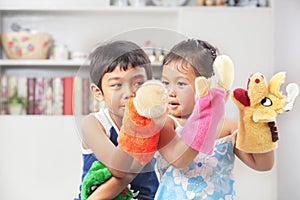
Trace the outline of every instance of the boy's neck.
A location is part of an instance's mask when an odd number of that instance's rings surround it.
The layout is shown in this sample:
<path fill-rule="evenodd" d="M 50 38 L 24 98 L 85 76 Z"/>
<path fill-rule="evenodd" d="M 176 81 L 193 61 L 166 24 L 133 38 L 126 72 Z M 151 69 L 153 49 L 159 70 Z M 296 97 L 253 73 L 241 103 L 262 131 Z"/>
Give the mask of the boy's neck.
<path fill-rule="evenodd" d="M 109 114 L 112 120 L 115 124 L 120 131 L 120 128 L 122 124 L 122 118 L 114 114 L 110 111 L 109 110 Z"/>

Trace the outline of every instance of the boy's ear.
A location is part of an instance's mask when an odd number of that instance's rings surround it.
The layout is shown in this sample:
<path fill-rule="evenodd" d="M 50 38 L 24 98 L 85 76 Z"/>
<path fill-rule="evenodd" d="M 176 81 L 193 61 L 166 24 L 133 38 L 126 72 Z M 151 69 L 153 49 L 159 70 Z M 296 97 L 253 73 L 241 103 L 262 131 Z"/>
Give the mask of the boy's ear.
<path fill-rule="evenodd" d="M 99 100 L 97 101 L 102 101 L 104 100 L 102 91 L 101 91 L 99 87 L 93 83 L 90 85 L 90 90 L 92 93 L 95 99 Z"/>

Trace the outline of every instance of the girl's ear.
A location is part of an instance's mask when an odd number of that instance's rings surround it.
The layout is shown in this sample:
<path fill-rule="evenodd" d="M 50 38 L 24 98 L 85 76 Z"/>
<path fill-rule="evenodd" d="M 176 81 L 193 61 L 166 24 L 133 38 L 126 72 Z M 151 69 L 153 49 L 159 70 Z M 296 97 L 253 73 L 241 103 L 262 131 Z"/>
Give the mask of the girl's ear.
<path fill-rule="evenodd" d="M 92 93 L 95 99 L 99 100 L 97 101 L 102 101 L 104 100 L 102 91 L 101 91 L 99 87 L 93 83 L 90 85 L 90 90 Z"/>

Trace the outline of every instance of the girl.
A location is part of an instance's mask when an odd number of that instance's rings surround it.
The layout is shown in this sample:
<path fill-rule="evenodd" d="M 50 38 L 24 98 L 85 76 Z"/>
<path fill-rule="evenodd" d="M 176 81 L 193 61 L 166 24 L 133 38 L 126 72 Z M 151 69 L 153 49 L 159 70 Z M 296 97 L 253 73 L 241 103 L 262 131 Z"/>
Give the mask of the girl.
<path fill-rule="evenodd" d="M 157 158 L 157 165 L 158 173 L 161 178 L 158 190 L 156 194 L 155 199 L 159 200 L 164 199 L 224 199 L 237 199 L 234 187 L 233 171 L 235 155 L 247 165 L 255 170 L 262 171 L 270 170 L 274 162 L 274 151 L 261 154 L 251 154 L 243 152 L 235 148 L 235 143 L 237 131 L 237 123 L 228 119 L 224 119 L 221 130 L 215 141 L 215 146 L 212 155 L 208 155 L 200 153 L 195 158 L 187 167 L 181 168 L 175 168 L 167 163 L 159 154 Z M 169 112 L 170 116 L 173 120 L 173 126 L 179 136 L 188 118 L 191 114 L 194 106 L 195 88 L 194 84 L 196 77 L 201 76 L 209 78 L 214 74 L 213 63 L 217 56 L 217 50 L 213 46 L 206 42 L 200 40 L 191 39 L 180 42 L 171 49 L 170 53 L 165 56 L 162 69 L 162 81 L 168 90 L 169 94 Z"/>

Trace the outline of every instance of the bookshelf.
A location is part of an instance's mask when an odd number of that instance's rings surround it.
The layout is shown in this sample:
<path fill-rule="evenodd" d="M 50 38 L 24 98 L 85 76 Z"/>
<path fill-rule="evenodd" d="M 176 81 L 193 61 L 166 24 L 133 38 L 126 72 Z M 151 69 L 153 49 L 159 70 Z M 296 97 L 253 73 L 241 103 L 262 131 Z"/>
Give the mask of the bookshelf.
<path fill-rule="evenodd" d="M 176 43 L 188 37 L 203 38 L 214 44 L 224 53 L 231 55 L 237 66 L 244 66 L 237 68 L 237 73 L 242 75 L 236 77 L 236 83 L 242 85 L 248 74 L 253 72 L 246 66 L 254 66 L 259 70 L 263 69 L 262 73 L 271 74 L 272 70 L 261 66 L 273 66 L 273 59 L 272 12 L 272 7 L 253 8 L 249 7 L 198 7 L 193 6 L 175 7 L 157 7 L 153 6 L 139 7 L 124 7 L 106 6 L 76 5 L 72 5 L 68 1 L 64 6 L 57 2 L 50 3 L 42 5 L 30 0 L 36 3 L 30 4 L 20 3 L 14 5 L 10 3 L 0 6 L 0 33 L 10 32 L 12 23 L 18 23 L 23 27 L 53 35 L 54 45 L 65 45 L 70 52 L 79 52 L 88 53 L 99 43 L 112 39 L 127 39 L 135 42 L 144 48 L 160 48 L 168 50 Z M 2 74 L 14 75 L 20 77 L 29 74 L 33 76 L 45 76 L 50 77 L 75 76 L 85 61 L 63 60 L 65 61 L 51 60 L 7 60 L 3 50 L 0 57 L 0 70 Z M 158 77 L 160 63 L 153 63 L 154 76 Z M 259 51 L 266 53 L 266 55 L 260 54 L 252 41 L 260 43 Z M 249 61 L 248 55 L 252 55 L 255 59 Z"/>

